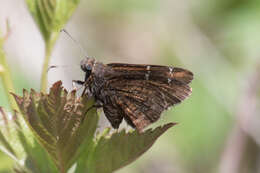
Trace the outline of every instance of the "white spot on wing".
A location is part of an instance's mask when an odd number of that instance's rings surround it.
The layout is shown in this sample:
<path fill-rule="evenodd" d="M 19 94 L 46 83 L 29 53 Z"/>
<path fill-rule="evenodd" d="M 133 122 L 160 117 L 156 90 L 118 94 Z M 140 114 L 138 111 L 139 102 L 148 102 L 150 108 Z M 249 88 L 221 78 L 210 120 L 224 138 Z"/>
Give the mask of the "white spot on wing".
<path fill-rule="evenodd" d="M 146 73 L 145 75 L 145 79 L 148 80 L 149 80 L 149 73 Z"/>
<path fill-rule="evenodd" d="M 151 66 L 149 64 L 146 68 L 147 72 L 145 75 L 145 79 L 148 80 L 149 80 L 149 78 L 151 71 L 150 70 Z"/>
<path fill-rule="evenodd" d="M 169 67 L 170 74 L 171 73 L 173 72 L 173 67 Z"/>
<path fill-rule="evenodd" d="M 173 77 L 173 67 L 169 67 L 170 76 L 169 74 L 170 78 L 168 78 L 168 83 L 170 84 L 172 80 L 171 78 Z"/>

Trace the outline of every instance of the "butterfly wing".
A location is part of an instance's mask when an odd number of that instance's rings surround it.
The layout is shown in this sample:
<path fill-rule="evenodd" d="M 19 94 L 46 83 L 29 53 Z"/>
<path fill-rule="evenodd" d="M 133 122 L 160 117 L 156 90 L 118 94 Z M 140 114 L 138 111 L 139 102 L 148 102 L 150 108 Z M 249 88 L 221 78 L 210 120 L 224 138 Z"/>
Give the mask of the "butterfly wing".
<path fill-rule="evenodd" d="M 189 71 L 184 69 L 163 66 L 151 65 L 118 64 L 108 64 L 107 67 L 109 67 L 111 73 L 107 73 L 105 87 L 103 88 L 107 96 L 109 96 L 110 101 L 109 105 L 113 103 L 113 108 L 118 110 L 117 112 L 133 127 L 138 129 L 140 131 L 150 124 L 158 120 L 162 112 L 169 107 L 181 102 L 191 94 L 191 89 L 188 85 L 193 78 L 193 74 Z M 104 111 L 107 117 L 111 116 Z"/>
<path fill-rule="evenodd" d="M 133 64 L 129 64 L 114 63 L 110 64 L 107 64 L 108 67 L 112 68 L 114 74 L 109 77 L 110 79 L 117 78 L 130 79 L 145 80 L 160 81 L 164 83 L 176 83 L 189 84 L 193 79 L 193 73 L 189 71 L 182 68 L 156 65 L 147 65 Z"/>
<path fill-rule="evenodd" d="M 103 109 L 104 113 L 107 118 L 111 124 L 113 128 L 118 129 L 123 119 L 123 114 L 122 110 L 115 101 L 116 100 L 116 96 L 115 95 L 111 95 L 111 96 L 106 98 L 107 105 L 106 103 L 103 107 Z M 107 91 L 110 92 L 112 91 Z"/>

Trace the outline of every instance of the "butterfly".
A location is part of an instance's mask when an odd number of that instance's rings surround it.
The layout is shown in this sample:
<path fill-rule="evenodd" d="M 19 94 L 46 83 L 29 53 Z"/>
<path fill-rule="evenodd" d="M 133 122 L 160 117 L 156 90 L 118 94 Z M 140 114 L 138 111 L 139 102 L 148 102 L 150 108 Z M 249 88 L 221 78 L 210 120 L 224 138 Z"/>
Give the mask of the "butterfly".
<path fill-rule="evenodd" d="M 193 73 L 182 68 L 169 66 L 153 65 L 132 64 L 116 63 L 104 64 L 95 60 L 94 58 L 87 57 L 81 61 L 80 65 L 82 70 L 85 72 L 85 77 L 84 81 L 78 80 L 74 80 L 74 82 L 84 86 L 83 95 L 87 93 L 94 97 L 96 102 L 97 107 L 102 107 L 105 115 L 114 129 L 118 129 L 123 119 L 131 126 L 141 132 L 146 127 L 152 123 L 156 122 L 160 117 L 163 111 L 179 103 L 191 95 L 192 89 L 189 85 L 193 79 Z"/>

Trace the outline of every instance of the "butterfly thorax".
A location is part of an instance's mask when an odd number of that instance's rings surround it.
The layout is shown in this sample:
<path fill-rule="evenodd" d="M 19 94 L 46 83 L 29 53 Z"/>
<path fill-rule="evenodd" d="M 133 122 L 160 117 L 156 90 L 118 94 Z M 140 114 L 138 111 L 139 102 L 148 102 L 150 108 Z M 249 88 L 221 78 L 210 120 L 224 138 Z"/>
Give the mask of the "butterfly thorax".
<path fill-rule="evenodd" d="M 107 69 L 110 67 L 108 67 L 102 63 L 98 62 L 95 62 L 93 65 L 91 76 L 92 77 L 92 81 L 89 87 L 90 91 L 95 98 L 104 104 L 105 103 L 107 102 L 105 100 L 106 96 L 106 92 L 104 90 L 104 86 L 106 82 L 105 73 L 108 73 L 109 70 Z"/>

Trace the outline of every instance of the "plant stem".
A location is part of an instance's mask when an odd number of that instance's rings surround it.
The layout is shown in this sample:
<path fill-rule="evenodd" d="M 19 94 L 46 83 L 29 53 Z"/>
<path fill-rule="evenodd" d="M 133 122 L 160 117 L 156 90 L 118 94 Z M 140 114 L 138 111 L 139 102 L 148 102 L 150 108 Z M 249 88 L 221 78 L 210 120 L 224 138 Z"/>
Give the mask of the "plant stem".
<path fill-rule="evenodd" d="M 47 77 L 48 77 L 47 73 L 49 66 L 49 64 L 51 56 L 52 51 L 59 34 L 60 33 L 53 33 L 50 39 L 46 41 L 45 42 L 45 56 L 42 70 L 41 79 L 41 92 L 46 93 L 47 91 L 48 80 Z"/>
<path fill-rule="evenodd" d="M 16 103 L 16 102 L 10 93 L 10 92 L 15 93 L 15 91 L 14 89 L 8 64 L 7 65 L 5 53 L 3 47 L 4 42 L 4 38 L 0 37 L 0 76 L 2 79 L 5 92 L 6 93 L 8 97 L 8 101 L 10 106 L 13 112 L 13 110 L 19 111 L 19 109 Z"/>

